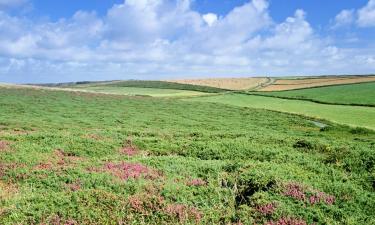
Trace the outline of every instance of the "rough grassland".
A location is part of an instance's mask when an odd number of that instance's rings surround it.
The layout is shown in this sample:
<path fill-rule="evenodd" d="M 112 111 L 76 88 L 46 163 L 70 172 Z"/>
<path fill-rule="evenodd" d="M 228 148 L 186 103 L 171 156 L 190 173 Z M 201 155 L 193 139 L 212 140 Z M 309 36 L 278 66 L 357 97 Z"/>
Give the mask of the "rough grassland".
<path fill-rule="evenodd" d="M 314 78 L 292 79 L 279 79 L 272 84 L 259 90 L 262 91 L 281 91 L 307 88 L 316 87 L 335 85 L 344 84 L 350 84 L 357 83 L 370 82 L 375 81 L 375 76 L 356 76 L 340 77 L 328 76 L 324 78 Z"/>
<path fill-rule="evenodd" d="M 222 103 L 237 106 L 256 108 L 266 109 L 284 112 L 299 114 L 317 118 L 324 119 L 343 124 L 354 126 L 366 127 L 371 129 L 375 129 L 375 108 L 373 107 L 356 106 L 330 105 L 322 104 L 300 100 L 292 100 L 269 97 L 251 95 L 241 94 L 229 94 L 225 95 L 220 95 L 209 97 L 199 97 L 190 99 L 194 101 L 213 102 Z"/>
<path fill-rule="evenodd" d="M 173 82 L 183 84 L 206 86 L 224 89 L 235 90 L 247 90 L 255 88 L 265 83 L 270 79 L 266 78 L 212 78 L 210 79 L 194 79 L 174 80 L 170 80 L 170 82 Z"/>
<path fill-rule="evenodd" d="M 339 104 L 352 105 L 362 105 L 375 106 L 375 82 L 370 83 L 366 83 L 345 85 L 332 86 L 298 90 L 288 91 L 274 92 L 254 93 L 259 94 L 278 97 L 298 99 L 315 101 L 325 103 Z"/>
<path fill-rule="evenodd" d="M 191 96 L 206 95 L 207 93 L 195 91 L 182 90 L 170 89 L 145 88 L 129 87 L 122 87 L 100 86 L 92 86 L 90 87 L 86 87 L 80 88 L 80 90 L 84 90 L 96 92 L 101 93 L 117 94 L 124 95 L 128 95 L 135 96 L 139 95 L 143 96 L 162 97 L 172 97 Z"/>
<path fill-rule="evenodd" d="M 166 89 L 183 90 L 203 92 L 210 93 L 217 93 L 227 91 L 219 88 L 204 86 L 186 84 L 182 84 L 170 82 L 162 81 L 151 81 L 133 80 L 129 80 L 127 81 L 119 81 L 99 83 L 92 83 L 80 85 L 75 85 L 65 86 L 68 87 L 72 88 L 79 87 L 77 88 L 94 87 L 124 87 L 143 88 Z"/>
<path fill-rule="evenodd" d="M 26 89 L 0 89 L 0 224 L 226 224 L 374 224 L 375 189 L 375 134 L 368 130 L 351 128 L 335 125 L 321 130 L 303 117 L 269 111 L 228 106 L 221 104 L 182 101 L 178 100 L 115 96 Z"/>

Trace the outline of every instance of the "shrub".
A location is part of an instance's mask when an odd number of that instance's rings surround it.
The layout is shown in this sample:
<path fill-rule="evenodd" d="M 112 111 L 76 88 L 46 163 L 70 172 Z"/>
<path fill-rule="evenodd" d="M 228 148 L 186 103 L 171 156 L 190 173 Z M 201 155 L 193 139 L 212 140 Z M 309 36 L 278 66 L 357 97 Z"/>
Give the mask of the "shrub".
<path fill-rule="evenodd" d="M 248 203 L 251 196 L 253 196 L 256 192 L 263 191 L 267 191 L 273 188 L 276 184 L 276 180 L 272 175 L 253 170 L 251 171 L 246 171 L 240 174 L 238 182 L 238 192 L 236 196 L 236 202 L 237 204 L 241 204 Z"/>

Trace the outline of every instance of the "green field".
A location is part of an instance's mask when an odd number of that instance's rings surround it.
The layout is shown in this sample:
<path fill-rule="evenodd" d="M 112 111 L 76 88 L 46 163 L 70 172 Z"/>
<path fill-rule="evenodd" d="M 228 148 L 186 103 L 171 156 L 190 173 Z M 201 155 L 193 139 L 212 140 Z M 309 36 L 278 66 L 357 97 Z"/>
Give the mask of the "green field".
<path fill-rule="evenodd" d="M 163 97 L 181 97 L 202 95 L 206 95 L 207 93 L 202 92 L 185 90 L 169 89 L 148 88 L 128 87 L 123 87 L 101 86 L 90 86 L 88 87 L 83 87 L 79 89 L 83 90 L 92 91 L 101 93 L 116 94 L 122 95 L 141 96 Z"/>
<path fill-rule="evenodd" d="M 365 129 L 355 129 L 334 124 L 328 128 L 320 129 L 303 117 L 289 114 L 214 103 L 185 101 L 169 99 L 117 96 L 74 92 L 0 88 L 0 224 L 240 224 L 263 224 L 285 220 L 293 224 L 374 224 L 375 194 L 375 133 Z M 247 105 L 258 98 L 265 100 L 269 98 L 240 95 L 230 95 L 217 98 L 206 98 L 201 100 L 233 102 L 237 105 Z"/>
<path fill-rule="evenodd" d="M 375 81 L 370 83 L 365 83 L 345 85 L 341 85 L 324 87 L 305 89 L 288 91 L 270 92 L 265 92 L 253 93 L 257 94 L 287 98 L 291 98 L 296 99 L 309 100 L 324 103 L 340 104 L 351 105 L 360 105 L 375 106 Z"/>
<path fill-rule="evenodd" d="M 375 129 L 375 108 L 372 107 L 356 106 L 332 105 L 320 104 L 312 102 L 300 100 L 293 100 L 251 95 L 241 94 L 228 94 L 224 95 L 219 95 L 208 97 L 200 97 L 188 99 L 194 101 L 209 102 L 213 102 L 226 104 L 236 106 L 256 108 L 292 113 L 304 115 L 315 118 L 328 120 L 334 122 L 354 126 L 366 127 L 371 129 Z"/>
<path fill-rule="evenodd" d="M 153 81 L 131 80 L 121 81 L 99 82 L 89 83 L 83 84 L 79 83 L 73 84 L 66 84 L 68 85 L 60 84 L 61 87 L 86 89 L 87 88 L 108 88 L 114 90 L 114 88 L 149 88 L 162 90 L 161 89 L 175 90 L 190 91 L 210 93 L 218 93 L 228 91 L 223 89 L 212 87 L 194 85 L 186 84 L 182 84 L 170 82 L 162 81 Z"/>

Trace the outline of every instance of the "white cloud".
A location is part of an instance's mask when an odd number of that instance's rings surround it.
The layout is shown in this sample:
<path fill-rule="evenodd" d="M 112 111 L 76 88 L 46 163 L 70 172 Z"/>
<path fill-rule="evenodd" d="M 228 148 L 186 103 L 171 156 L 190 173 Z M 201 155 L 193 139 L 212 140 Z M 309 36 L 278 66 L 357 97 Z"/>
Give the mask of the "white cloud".
<path fill-rule="evenodd" d="M 169 77 L 202 76 L 223 76 L 311 74 L 362 73 L 373 69 L 374 50 L 368 48 L 365 53 L 360 49 L 343 49 L 319 36 L 308 22 L 304 10 L 299 10 L 279 24 L 274 22 L 269 14 L 267 0 L 253 0 L 233 9 L 227 14 L 219 17 L 214 14 L 202 14 L 192 9 L 190 0 L 126 0 L 122 4 L 114 5 L 103 17 L 91 12 L 78 11 L 74 16 L 53 22 L 39 22 L 10 15 L 0 11 L 0 81 L 43 82 L 77 80 L 94 80 L 140 78 L 156 79 Z"/>
<path fill-rule="evenodd" d="M 333 28 L 337 28 L 347 26 L 353 24 L 353 23 L 355 20 L 355 14 L 354 10 L 343 10 L 337 15 L 336 16 L 334 20 Z"/>
<path fill-rule="evenodd" d="M 359 10 L 358 11 L 358 18 L 357 22 L 359 26 L 364 27 L 370 27 L 375 26 L 375 0 L 369 0 L 368 4 L 364 7 Z"/>
<path fill-rule="evenodd" d="M 207 24 L 207 25 L 211 27 L 213 25 L 217 22 L 218 18 L 218 16 L 216 14 L 212 13 L 207 13 L 209 14 L 205 14 L 203 15 L 203 19 Z"/>
<path fill-rule="evenodd" d="M 367 4 L 363 7 L 357 10 L 351 9 L 353 10 L 343 10 L 337 15 L 336 16 L 333 23 L 332 28 L 338 28 L 345 27 L 351 25 L 355 23 L 357 26 L 362 27 L 374 27 L 375 25 L 375 0 L 369 0 Z"/>

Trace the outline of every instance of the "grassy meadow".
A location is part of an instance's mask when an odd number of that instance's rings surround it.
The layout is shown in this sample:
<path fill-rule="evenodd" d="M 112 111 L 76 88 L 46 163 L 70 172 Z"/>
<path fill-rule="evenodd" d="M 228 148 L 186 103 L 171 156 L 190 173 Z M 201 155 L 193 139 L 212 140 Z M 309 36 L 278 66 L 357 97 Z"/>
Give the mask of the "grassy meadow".
<path fill-rule="evenodd" d="M 375 129 L 375 108 L 371 107 L 359 106 L 335 105 L 321 104 L 313 102 L 300 100 L 283 99 L 271 97 L 243 94 L 228 94 L 224 95 L 218 95 L 206 97 L 200 97 L 188 99 L 189 101 L 210 102 L 218 103 L 236 106 L 254 108 L 264 109 L 297 114 L 308 116 L 314 118 L 321 119 L 348 125 L 355 127 L 357 126 Z"/>
<path fill-rule="evenodd" d="M 174 99 L 132 97 L 60 91 L 0 88 L 0 224 L 280 224 L 284 222 L 288 224 L 374 224 L 375 189 L 375 132 L 361 128 L 353 128 L 325 122 L 330 126 L 322 129 L 312 124 L 306 117 L 258 109 L 206 102 L 185 101 Z M 242 95 L 245 99 L 255 97 Z M 239 98 L 235 94 L 228 98 Z"/>
<path fill-rule="evenodd" d="M 139 96 L 163 97 L 178 97 L 195 96 L 208 94 L 203 92 L 185 90 L 169 89 L 150 88 L 128 87 L 122 87 L 94 86 L 90 86 L 88 87 L 83 87 L 82 90 L 90 91 L 94 92 L 112 94 L 122 95 Z"/>
<path fill-rule="evenodd" d="M 254 93 L 257 94 L 287 98 L 316 101 L 322 103 L 338 104 L 347 105 L 356 105 L 375 106 L 375 82 L 368 83 L 362 83 L 346 85 L 342 85 L 322 87 L 305 89 L 297 90 L 286 91 L 272 92 L 266 92 Z"/>
<path fill-rule="evenodd" d="M 83 89 L 90 88 L 103 88 L 113 89 L 118 88 L 119 90 L 122 88 L 145 88 L 160 89 L 160 90 L 164 89 L 173 90 L 190 91 L 210 93 L 217 93 L 224 92 L 227 90 L 215 87 L 203 86 L 188 84 L 183 84 L 171 82 L 163 81 L 153 81 L 131 80 L 126 81 L 118 81 L 94 83 L 81 84 L 63 85 L 63 87 L 72 88 L 79 88 Z"/>

